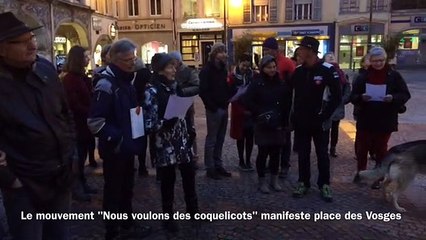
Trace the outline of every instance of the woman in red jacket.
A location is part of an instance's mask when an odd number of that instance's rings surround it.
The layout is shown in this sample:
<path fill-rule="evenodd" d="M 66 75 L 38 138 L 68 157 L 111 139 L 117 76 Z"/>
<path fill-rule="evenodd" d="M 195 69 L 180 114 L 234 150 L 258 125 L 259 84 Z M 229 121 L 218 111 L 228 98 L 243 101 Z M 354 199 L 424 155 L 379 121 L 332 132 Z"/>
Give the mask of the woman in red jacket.
<path fill-rule="evenodd" d="M 239 161 L 239 166 L 242 171 L 254 171 L 250 160 L 254 142 L 254 126 L 250 112 L 245 109 L 241 102 L 241 97 L 247 89 L 249 84 L 253 78 L 253 72 L 251 69 L 251 56 L 247 54 L 243 54 L 239 59 L 239 63 L 228 77 L 228 82 L 232 87 L 232 88 L 237 90 L 235 95 L 231 99 L 231 121 L 230 136 L 237 141 L 237 145 Z M 246 154 L 244 160 L 244 149 Z"/>
<path fill-rule="evenodd" d="M 91 80 L 87 76 L 85 73 L 85 68 L 88 64 L 90 59 L 89 54 L 91 53 L 81 46 L 73 46 L 69 51 L 66 62 L 63 69 L 62 79 L 69 106 L 73 114 L 76 129 L 77 141 L 78 161 L 77 165 L 79 177 L 74 186 L 73 191 L 73 198 L 80 201 L 90 201 L 89 193 L 96 193 L 96 189 L 91 188 L 87 183 L 87 181 L 84 175 L 84 166 L 88 152 L 89 146 L 93 137 L 87 126 L 87 118 L 90 107 L 92 88 Z"/>

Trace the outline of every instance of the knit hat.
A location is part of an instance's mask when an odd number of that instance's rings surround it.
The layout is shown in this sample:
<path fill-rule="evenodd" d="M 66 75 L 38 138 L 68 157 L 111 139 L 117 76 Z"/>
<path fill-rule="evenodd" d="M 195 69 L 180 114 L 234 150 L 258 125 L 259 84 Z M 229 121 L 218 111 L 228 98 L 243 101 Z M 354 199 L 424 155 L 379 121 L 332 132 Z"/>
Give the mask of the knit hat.
<path fill-rule="evenodd" d="M 209 54 L 209 58 L 211 62 L 214 58 L 215 58 L 217 53 L 222 52 L 226 52 L 226 47 L 224 43 L 220 42 L 216 42 L 211 48 L 211 50 Z"/>
<path fill-rule="evenodd" d="M 182 62 L 182 56 L 180 52 L 178 51 L 173 51 L 169 53 L 169 56 L 173 58 L 174 59 L 179 60 L 177 61 Z"/>
<path fill-rule="evenodd" d="M 278 50 L 278 44 L 277 40 L 273 37 L 272 37 L 265 39 L 262 45 L 262 47 L 268 48 L 271 49 Z"/>
<path fill-rule="evenodd" d="M 260 70 L 262 71 L 265 66 L 271 62 L 276 62 L 275 58 L 274 57 L 270 55 L 267 55 L 263 57 L 260 62 Z"/>
<path fill-rule="evenodd" d="M 164 68 L 174 59 L 165 53 L 157 53 L 152 57 L 151 62 L 151 66 L 153 71 L 157 73 L 164 69 Z"/>

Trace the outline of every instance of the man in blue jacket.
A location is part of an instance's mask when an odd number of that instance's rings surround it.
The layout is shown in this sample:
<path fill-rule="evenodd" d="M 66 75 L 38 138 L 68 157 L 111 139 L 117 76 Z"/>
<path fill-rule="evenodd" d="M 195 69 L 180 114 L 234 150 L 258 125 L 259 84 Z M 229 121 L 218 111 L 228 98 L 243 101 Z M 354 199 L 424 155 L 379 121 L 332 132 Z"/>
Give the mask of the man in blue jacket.
<path fill-rule="evenodd" d="M 131 217 L 134 180 L 134 157 L 138 152 L 142 145 L 142 137 L 133 139 L 132 134 L 130 114 L 130 109 L 138 107 L 136 92 L 135 88 L 131 83 L 134 78 L 135 63 L 136 59 L 135 53 L 136 45 L 127 39 L 122 39 L 112 44 L 109 54 L 110 54 L 111 62 L 105 70 L 101 73 L 103 77 L 98 81 L 96 85 L 88 120 L 89 129 L 100 138 L 98 147 L 100 155 L 103 160 L 104 188 L 104 199 L 103 206 L 104 210 L 113 213 L 127 214 L 124 221 L 106 221 L 106 232 L 105 239 L 108 240 L 116 239 L 119 235 L 132 235 L 132 237 L 144 237 L 150 234 L 150 227 L 136 227 Z"/>

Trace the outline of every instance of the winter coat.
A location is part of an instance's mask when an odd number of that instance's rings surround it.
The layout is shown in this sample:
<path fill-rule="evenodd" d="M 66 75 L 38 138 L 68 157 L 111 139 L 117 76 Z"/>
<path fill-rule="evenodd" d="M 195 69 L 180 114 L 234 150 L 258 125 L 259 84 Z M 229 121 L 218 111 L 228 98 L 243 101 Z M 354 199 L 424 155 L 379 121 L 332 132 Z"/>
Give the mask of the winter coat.
<path fill-rule="evenodd" d="M 91 80 L 85 75 L 78 74 L 72 73 L 66 73 L 62 79 L 67 98 L 68 103 L 73 115 L 75 123 L 76 128 L 77 140 L 80 142 L 87 143 L 91 140 L 93 136 L 88 127 L 87 122 L 88 114 L 89 112 L 92 94 L 92 87 Z"/>
<path fill-rule="evenodd" d="M 294 89 L 294 116 L 292 116 L 292 120 L 295 130 L 319 130 L 317 129 L 327 130 L 331 128 L 331 116 L 341 102 L 342 98 L 339 76 L 332 65 L 318 61 L 318 62 L 311 67 L 304 65 L 299 65 L 296 69 L 292 77 L 291 83 Z"/>
<path fill-rule="evenodd" d="M 338 64 L 337 63 L 332 65 L 335 67 L 335 68 L 339 75 L 341 85 L 342 95 L 342 100 L 332 115 L 331 120 L 334 121 L 339 121 L 345 117 L 345 105 L 350 102 L 351 85 L 350 84 L 348 79 L 347 78 L 345 73 L 340 68 Z"/>
<path fill-rule="evenodd" d="M 261 74 L 250 84 L 246 93 L 243 99 L 243 101 L 248 110 L 252 113 L 255 123 L 255 143 L 260 146 L 283 145 L 285 144 L 285 133 L 288 129 L 289 114 L 291 106 L 291 91 L 284 81 L 281 80 L 278 73 L 272 78 L 270 78 L 262 74 Z M 274 120 L 270 124 L 265 122 L 264 115 L 268 112 L 272 112 L 270 120 Z"/>
<path fill-rule="evenodd" d="M 249 128 L 254 128 L 253 121 L 251 114 L 245 108 L 242 102 L 243 95 L 231 102 L 231 109 L 230 134 L 231 138 L 238 140 L 242 139 L 244 136 L 244 129 Z M 253 81 L 253 72 L 250 68 L 246 74 L 241 74 L 237 66 L 232 73 L 228 76 L 228 82 L 232 89 L 247 89 L 249 84 Z"/>
<path fill-rule="evenodd" d="M 361 73 L 354 82 L 351 94 L 351 101 L 358 109 L 356 126 L 357 130 L 361 130 L 382 133 L 390 133 L 398 130 L 398 112 L 401 108 L 411 97 L 410 93 L 406 84 L 400 73 L 389 68 L 387 71 L 385 82 L 386 86 L 386 94 L 390 94 L 393 96 L 393 100 L 389 103 L 376 101 L 370 101 L 366 102 L 362 100 L 362 96 L 366 91 L 366 84 L 368 81 L 368 71 Z"/>
<path fill-rule="evenodd" d="M 166 126 L 164 116 L 167 105 L 170 95 L 176 94 L 176 82 L 172 84 L 169 84 L 165 77 L 154 73 L 151 83 L 145 91 L 145 100 L 143 108 L 145 128 L 148 133 L 154 134 L 155 140 L 155 146 L 156 156 L 155 163 L 156 167 L 162 167 L 190 162 L 191 158 L 190 156 L 191 152 L 188 142 L 189 137 L 186 125 L 186 121 L 183 119 L 178 119 L 172 127 Z"/>
<path fill-rule="evenodd" d="M 178 95 L 182 97 L 188 97 L 195 96 L 199 94 L 199 88 L 200 82 L 198 74 L 196 70 L 189 67 L 184 64 L 181 64 L 179 68 L 177 70 L 175 78 L 177 83 L 178 89 Z"/>
<path fill-rule="evenodd" d="M 135 74 L 124 72 L 115 65 L 111 64 L 102 73 L 104 77 L 99 80 L 96 85 L 89 114 L 88 125 L 92 133 L 99 137 L 99 143 L 98 148 L 101 155 L 108 154 L 116 154 L 120 153 L 129 154 L 139 154 L 141 151 L 142 137 L 134 139 L 132 137 L 130 114 L 130 109 L 134 108 L 138 106 L 136 91 L 131 82 Z"/>
<path fill-rule="evenodd" d="M 71 164 L 75 157 L 75 128 L 70 110 L 66 102 L 66 97 L 55 68 L 50 62 L 38 56 L 31 69 L 16 69 L 6 65 L 0 60 L 0 150 L 6 153 L 7 166 L 0 166 L 0 188 L 9 188 L 17 177 L 29 192 L 34 205 L 41 208 L 49 206 L 49 201 L 59 193 L 67 191 L 71 182 Z"/>
<path fill-rule="evenodd" d="M 210 61 L 203 68 L 200 72 L 199 76 L 200 82 L 200 90 L 199 94 L 204 104 L 206 109 L 210 111 L 215 112 L 220 108 L 225 110 L 228 108 L 229 100 L 232 96 L 232 92 L 231 88 L 227 85 L 227 73 L 226 66 L 224 65 L 217 66 L 214 62 Z"/>

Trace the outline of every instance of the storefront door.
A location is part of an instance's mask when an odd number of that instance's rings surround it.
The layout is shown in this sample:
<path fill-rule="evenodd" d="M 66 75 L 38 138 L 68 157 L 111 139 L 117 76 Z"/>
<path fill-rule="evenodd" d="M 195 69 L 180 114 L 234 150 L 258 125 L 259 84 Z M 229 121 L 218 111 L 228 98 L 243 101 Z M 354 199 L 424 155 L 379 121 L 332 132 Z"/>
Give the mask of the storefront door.
<path fill-rule="evenodd" d="M 200 41 L 201 45 L 202 62 L 203 65 L 205 65 L 208 61 L 209 54 L 214 43 L 213 41 Z"/>

